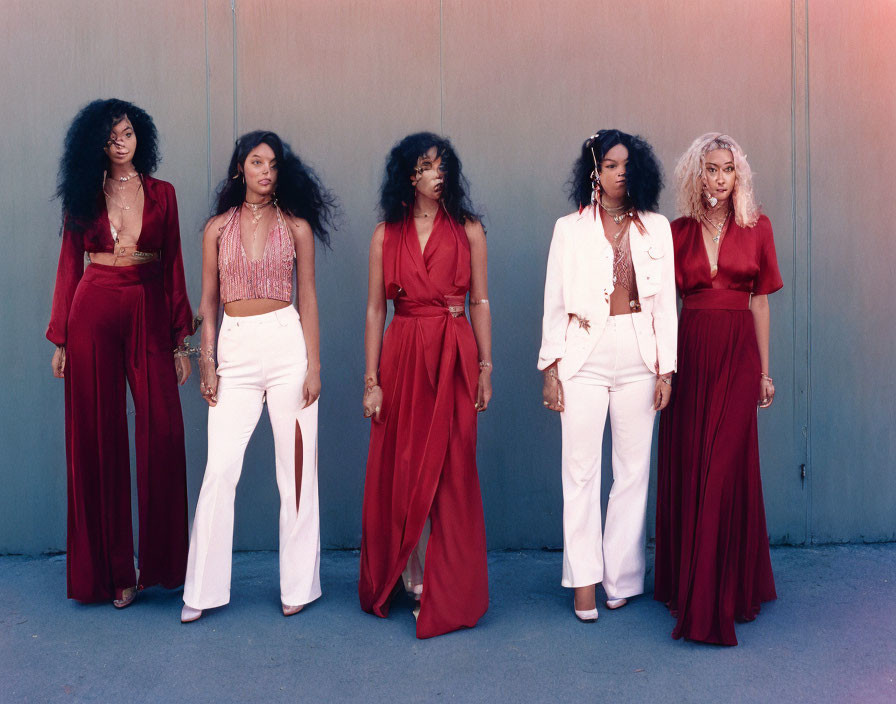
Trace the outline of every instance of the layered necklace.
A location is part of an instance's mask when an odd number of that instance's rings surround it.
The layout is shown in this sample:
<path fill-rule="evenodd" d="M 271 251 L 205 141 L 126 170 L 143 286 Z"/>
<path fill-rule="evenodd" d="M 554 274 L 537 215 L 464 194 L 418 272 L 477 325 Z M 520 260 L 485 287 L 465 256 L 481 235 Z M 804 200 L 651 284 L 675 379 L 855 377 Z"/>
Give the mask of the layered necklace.
<path fill-rule="evenodd" d="M 244 201 L 244 205 L 250 209 L 252 213 L 252 219 L 254 224 L 257 225 L 261 219 L 263 215 L 262 211 L 273 203 L 273 199 L 260 203 L 253 203 L 248 201 Z"/>
<path fill-rule="evenodd" d="M 717 244 L 720 242 L 723 232 L 732 212 L 729 209 L 726 213 L 724 218 L 719 222 L 714 222 L 706 213 L 702 217 L 703 221 L 704 221 L 711 233 L 715 231 L 715 234 L 711 235 L 712 241 Z"/>
<path fill-rule="evenodd" d="M 603 202 L 602 197 L 598 201 L 600 206 L 613 220 L 618 226 L 626 217 L 630 217 L 633 211 L 632 206 L 625 204 L 618 206 L 606 206 Z"/>

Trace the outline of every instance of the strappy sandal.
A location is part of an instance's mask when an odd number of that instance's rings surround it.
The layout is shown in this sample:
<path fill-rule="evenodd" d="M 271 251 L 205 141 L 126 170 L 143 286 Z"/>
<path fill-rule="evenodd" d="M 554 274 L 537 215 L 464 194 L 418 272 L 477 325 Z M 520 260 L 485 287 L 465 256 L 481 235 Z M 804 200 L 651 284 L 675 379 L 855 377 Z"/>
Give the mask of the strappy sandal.
<path fill-rule="evenodd" d="M 113 600 L 112 603 L 116 609 L 122 609 L 126 608 L 132 604 L 136 598 L 137 594 L 137 590 L 136 586 L 123 589 L 119 598 Z"/>

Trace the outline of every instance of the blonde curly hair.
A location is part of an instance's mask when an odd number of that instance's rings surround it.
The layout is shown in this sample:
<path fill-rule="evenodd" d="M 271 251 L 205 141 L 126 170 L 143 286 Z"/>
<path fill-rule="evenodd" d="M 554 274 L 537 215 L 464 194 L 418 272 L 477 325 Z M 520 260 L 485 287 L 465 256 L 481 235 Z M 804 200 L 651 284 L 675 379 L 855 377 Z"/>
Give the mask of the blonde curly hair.
<path fill-rule="evenodd" d="M 717 149 L 729 150 L 732 154 L 735 167 L 735 182 L 731 197 L 733 211 L 735 222 L 742 227 L 753 227 L 759 219 L 761 210 L 753 191 L 752 172 L 743 151 L 734 139 L 724 133 L 712 132 L 698 137 L 680 158 L 674 172 L 678 190 L 677 194 L 678 208 L 682 215 L 699 220 L 704 216 L 707 210 L 703 192 L 703 175 L 705 156 L 710 152 Z"/>

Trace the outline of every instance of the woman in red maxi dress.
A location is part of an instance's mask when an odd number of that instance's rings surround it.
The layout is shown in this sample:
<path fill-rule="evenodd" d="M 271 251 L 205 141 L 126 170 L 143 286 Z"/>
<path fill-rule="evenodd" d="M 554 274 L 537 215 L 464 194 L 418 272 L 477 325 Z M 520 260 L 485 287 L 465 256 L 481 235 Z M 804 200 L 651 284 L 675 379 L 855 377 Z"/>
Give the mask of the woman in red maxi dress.
<path fill-rule="evenodd" d="M 407 136 L 391 150 L 380 200 L 386 221 L 377 227 L 371 243 L 368 305 L 365 341 L 366 358 L 364 415 L 372 420 L 363 509 L 359 596 L 363 610 L 385 618 L 402 578 L 410 596 L 418 600 L 416 634 L 422 639 L 475 625 L 489 607 L 484 519 L 476 462 L 477 413 L 486 410 L 491 396 L 491 342 L 487 287 L 487 260 L 485 234 L 466 198 L 461 165 L 449 141 L 429 132 Z M 393 300 L 395 316 L 383 336 L 387 299 Z M 470 320 L 465 315 L 465 297 L 470 292 Z"/>
<path fill-rule="evenodd" d="M 672 223 L 677 287 L 683 300 L 679 327 L 678 376 L 669 406 L 661 415 L 656 533 L 655 599 L 666 603 L 677 620 L 672 637 L 725 645 L 737 645 L 734 623 L 755 619 L 762 602 L 776 599 L 763 501 L 759 463 L 756 407 L 769 408 L 776 392 L 769 371 L 769 313 L 767 295 L 782 288 L 770 221 L 760 213 L 753 197 L 750 168 L 739 145 L 727 135 L 711 133 L 698 138 L 680 160 L 676 170 L 679 186 L 679 206 L 685 216 Z"/>
<path fill-rule="evenodd" d="M 68 470 L 67 597 L 84 602 L 112 601 L 118 609 L 132 604 L 138 589 L 156 584 L 173 589 L 184 582 L 187 553 L 186 464 L 182 416 L 178 388 L 191 375 L 187 337 L 193 333 L 193 318 L 185 286 L 175 190 L 169 183 L 150 177 L 159 162 L 157 132 L 150 115 L 131 103 L 113 99 L 93 101 L 81 110 L 69 128 L 61 162 L 58 194 L 62 199 L 65 219 L 51 317 L 46 336 L 56 347 L 52 363 L 54 376 L 65 379 L 66 458 Z M 135 444 L 139 526 L 138 576 L 134 569 L 126 387 L 130 388 L 135 408 Z"/>

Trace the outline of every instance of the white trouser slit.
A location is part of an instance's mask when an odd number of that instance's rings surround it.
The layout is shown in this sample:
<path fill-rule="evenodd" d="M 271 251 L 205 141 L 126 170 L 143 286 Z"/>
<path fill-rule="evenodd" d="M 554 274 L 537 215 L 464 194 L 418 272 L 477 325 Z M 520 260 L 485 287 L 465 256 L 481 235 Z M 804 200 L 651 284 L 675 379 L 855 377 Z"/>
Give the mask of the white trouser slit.
<path fill-rule="evenodd" d="M 246 447 L 258 421 L 266 398 L 274 438 L 276 478 L 280 496 L 279 529 L 280 601 L 294 607 L 320 597 L 319 569 L 320 549 L 317 474 L 317 402 L 303 409 L 302 389 L 307 369 L 307 353 L 298 314 L 293 305 L 267 314 L 236 318 L 225 315 L 219 338 L 218 357 L 218 404 L 208 410 L 208 461 L 193 522 L 183 602 L 196 609 L 213 608 L 228 603 L 230 598 L 235 490 L 240 476 Z"/>
<path fill-rule="evenodd" d="M 654 415 L 653 402 L 656 376 L 644 363 L 637 342 L 637 335 L 630 315 L 610 317 L 591 355 L 578 373 L 563 384 L 565 409 L 562 413 L 562 462 L 564 553 L 561 585 L 565 587 L 580 587 L 602 582 L 608 597 L 621 599 L 643 593 L 645 570 L 646 508 Z M 605 531 L 601 531 L 601 461 L 603 432 L 608 410 L 611 424 L 613 483 L 609 498 Z"/>

